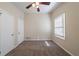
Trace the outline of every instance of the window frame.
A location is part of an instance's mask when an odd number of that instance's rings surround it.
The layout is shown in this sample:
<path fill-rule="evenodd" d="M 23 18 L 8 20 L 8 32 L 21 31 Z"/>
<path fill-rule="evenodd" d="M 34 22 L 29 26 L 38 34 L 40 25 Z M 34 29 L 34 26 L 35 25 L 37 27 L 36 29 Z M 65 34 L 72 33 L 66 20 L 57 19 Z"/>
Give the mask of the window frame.
<path fill-rule="evenodd" d="M 55 37 L 65 40 L 65 13 L 61 13 L 63 14 L 58 15 L 54 20 L 54 31 Z M 63 36 L 57 34 L 55 30 L 57 28 L 59 27 L 56 27 L 55 25 L 56 21 L 55 20 L 56 20 L 60 17 L 62 17 L 62 21 L 63 19 L 62 23 L 63 25 L 64 26 L 58 28 L 64 28 L 63 29 Z"/>

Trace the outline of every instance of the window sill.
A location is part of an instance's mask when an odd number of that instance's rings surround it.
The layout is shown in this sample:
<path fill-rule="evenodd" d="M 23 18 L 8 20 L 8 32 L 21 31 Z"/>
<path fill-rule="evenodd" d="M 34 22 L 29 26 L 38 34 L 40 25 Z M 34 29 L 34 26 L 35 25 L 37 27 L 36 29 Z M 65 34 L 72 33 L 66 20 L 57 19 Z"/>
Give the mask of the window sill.
<path fill-rule="evenodd" d="M 55 36 L 60 39 L 65 40 L 65 37 L 64 36 L 56 35 Z"/>

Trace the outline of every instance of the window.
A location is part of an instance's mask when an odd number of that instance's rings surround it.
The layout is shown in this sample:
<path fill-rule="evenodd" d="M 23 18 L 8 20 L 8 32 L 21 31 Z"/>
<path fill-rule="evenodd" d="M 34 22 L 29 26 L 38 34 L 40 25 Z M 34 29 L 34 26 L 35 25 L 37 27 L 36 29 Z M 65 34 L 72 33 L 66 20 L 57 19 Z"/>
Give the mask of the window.
<path fill-rule="evenodd" d="M 61 38 L 61 39 L 65 39 L 65 13 L 62 14 L 57 17 L 56 16 L 55 23 L 55 36 Z"/>

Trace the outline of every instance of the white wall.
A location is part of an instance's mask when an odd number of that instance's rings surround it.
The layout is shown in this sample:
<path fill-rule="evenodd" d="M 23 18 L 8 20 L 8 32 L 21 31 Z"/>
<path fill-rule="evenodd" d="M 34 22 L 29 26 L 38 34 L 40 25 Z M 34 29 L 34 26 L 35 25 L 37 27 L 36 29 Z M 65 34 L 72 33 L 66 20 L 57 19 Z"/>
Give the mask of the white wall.
<path fill-rule="evenodd" d="M 79 45 L 78 47 L 79 43 L 79 3 L 65 3 L 63 4 L 53 12 L 49 15 L 51 15 L 52 23 L 52 40 L 54 41 L 59 45 L 68 51 L 70 54 L 75 55 L 79 55 Z M 66 15 L 65 18 L 66 16 L 65 21 L 66 19 L 65 24 L 66 22 L 65 27 L 65 40 L 60 39 L 54 36 L 54 21 L 55 17 L 62 13 L 65 12 Z"/>
<path fill-rule="evenodd" d="M 14 33 L 15 31 L 14 35 L 15 37 L 14 42 L 15 48 L 18 44 L 18 22 L 19 18 L 23 18 L 22 19 L 24 22 L 23 17 L 24 15 L 22 11 L 21 11 L 11 3 L 7 2 L 0 2 L 0 10 L 4 10 L 11 14 L 14 18 L 14 31 L 15 29 Z M 23 39 L 21 39 L 22 42 L 24 40 L 24 36 Z M 8 42 L 7 44 L 9 44 Z M 23 27 L 22 26 L 22 28 L 23 28 Z M 24 34 L 24 33 L 23 32 L 23 34 Z M 1 41 L 0 40 L 0 42 L 1 42 Z"/>
<path fill-rule="evenodd" d="M 27 40 L 29 39 L 26 39 L 26 37 L 28 37 L 33 40 L 33 39 L 37 40 L 38 39 L 42 40 L 45 39 L 50 39 L 50 28 L 51 30 L 50 26 L 51 24 L 50 23 L 50 19 L 48 14 L 27 14 L 25 15 L 25 19 L 24 24 L 25 22 L 24 26 L 25 36 L 24 34 L 26 41 Z"/>

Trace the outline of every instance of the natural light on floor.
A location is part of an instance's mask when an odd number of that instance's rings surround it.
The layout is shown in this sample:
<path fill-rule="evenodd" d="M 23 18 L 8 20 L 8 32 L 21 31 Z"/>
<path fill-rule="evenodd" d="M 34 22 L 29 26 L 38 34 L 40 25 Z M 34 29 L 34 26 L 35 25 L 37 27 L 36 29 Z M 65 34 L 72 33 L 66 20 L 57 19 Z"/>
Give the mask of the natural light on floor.
<path fill-rule="evenodd" d="M 46 40 L 45 42 L 46 46 L 50 46 L 50 45 Z"/>

